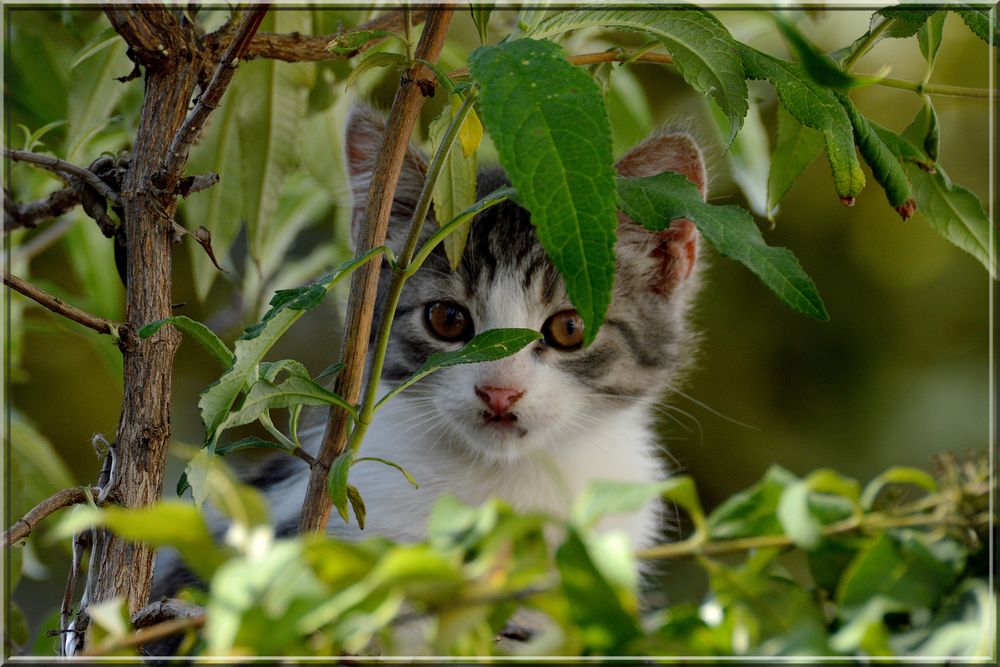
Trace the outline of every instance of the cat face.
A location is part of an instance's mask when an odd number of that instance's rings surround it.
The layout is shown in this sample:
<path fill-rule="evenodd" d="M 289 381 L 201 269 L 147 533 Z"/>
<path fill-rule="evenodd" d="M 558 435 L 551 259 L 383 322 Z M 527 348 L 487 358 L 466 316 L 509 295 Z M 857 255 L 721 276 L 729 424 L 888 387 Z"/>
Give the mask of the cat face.
<path fill-rule="evenodd" d="M 667 385 L 676 382 L 692 355 L 693 342 L 685 324 L 687 306 L 694 290 L 697 235 L 691 222 L 681 221 L 663 233 L 648 233 L 621 215 L 614 291 L 604 325 L 591 345 L 582 347 L 583 324 L 567 296 L 563 280 L 539 243 L 527 211 L 508 200 L 475 218 L 459 269 L 452 271 L 440 247 L 405 285 L 396 314 L 382 380 L 395 385 L 410 376 L 435 352 L 458 349 L 478 333 L 495 328 L 526 328 L 542 332 L 543 338 L 514 355 L 497 361 L 446 368 L 424 379 L 395 399 L 407 402 L 443 433 L 443 438 L 475 456 L 498 462 L 514 460 L 537 448 L 565 447 L 621 410 L 655 401 Z M 348 130 L 347 151 L 356 202 L 363 204 L 382 129 L 380 118 L 364 108 L 353 115 Z M 389 245 L 401 247 L 423 179 L 423 159 L 412 150 L 397 190 L 388 237 Z M 618 164 L 620 174 L 635 176 L 665 171 L 663 137 L 653 137 Z M 478 186 L 480 197 L 508 183 L 500 170 L 480 172 Z M 697 149 L 685 135 L 668 135 L 694 149 L 702 188 L 705 176 Z M 424 240 L 438 227 L 431 216 L 424 224 Z M 360 223 L 364 206 L 356 206 L 355 223 Z M 384 267 L 381 280 L 385 290 L 389 271 Z"/>

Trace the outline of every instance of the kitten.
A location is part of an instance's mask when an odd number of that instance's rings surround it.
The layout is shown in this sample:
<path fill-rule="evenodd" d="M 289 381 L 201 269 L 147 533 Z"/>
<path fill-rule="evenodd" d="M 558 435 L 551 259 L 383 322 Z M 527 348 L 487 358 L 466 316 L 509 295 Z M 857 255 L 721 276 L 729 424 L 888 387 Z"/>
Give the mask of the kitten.
<path fill-rule="evenodd" d="M 381 385 L 381 393 L 409 377 L 434 352 L 458 349 L 474 335 L 491 328 L 518 327 L 542 331 L 545 338 L 500 361 L 444 368 L 403 392 L 379 411 L 362 445 L 361 455 L 388 458 L 408 470 L 421 486 L 415 490 L 396 470 L 371 461 L 352 467 L 350 476 L 368 505 L 365 531 L 332 515 L 329 532 L 352 539 L 378 534 L 400 541 L 421 540 L 432 504 L 442 494 L 451 494 L 475 506 L 492 497 L 501 497 L 517 508 L 563 517 L 586 483 L 598 479 L 644 482 L 662 479 L 666 473 L 658 457 L 652 410 L 668 387 L 676 386 L 693 356 L 694 338 L 685 320 L 697 286 L 698 233 L 691 221 L 678 221 L 661 233 L 649 232 L 619 213 L 616 280 L 606 321 L 591 346 L 581 348 L 583 324 L 566 295 L 564 283 L 538 241 L 528 212 L 509 200 L 484 212 L 474 221 L 460 266 L 453 272 L 440 246 L 405 286 L 395 318 Z M 687 133 L 655 133 L 617 162 L 617 173 L 633 178 L 670 171 L 686 174 L 705 196 L 706 174 L 700 150 Z M 384 129 L 384 118 L 362 106 L 349 119 L 345 144 L 355 207 L 353 236 L 357 237 L 375 159 Z M 295 533 L 309 471 L 296 460 L 268 471 L 258 482 L 266 487 L 280 535 Z M 405 160 L 390 219 L 387 244 L 400 250 L 424 179 L 426 160 L 411 146 Z M 658 538 L 661 528 L 654 505 L 634 515 L 610 517 L 602 527 L 624 530 L 637 549 Z M 491 169 L 478 174 L 479 197 L 509 183 L 501 170 Z M 421 233 L 425 241 L 438 226 L 431 215 Z M 380 294 L 386 291 L 391 272 L 383 265 Z M 321 429 L 308 435 L 318 444 Z"/>

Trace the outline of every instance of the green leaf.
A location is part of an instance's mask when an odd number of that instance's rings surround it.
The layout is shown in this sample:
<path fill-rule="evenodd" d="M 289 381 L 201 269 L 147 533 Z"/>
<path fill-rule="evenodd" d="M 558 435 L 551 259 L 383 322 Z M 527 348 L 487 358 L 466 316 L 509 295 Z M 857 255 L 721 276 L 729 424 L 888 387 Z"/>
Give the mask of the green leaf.
<path fill-rule="evenodd" d="M 909 126 L 902 132 L 902 137 L 914 145 L 922 148 L 932 162 L 938 159 L 940 143 L 940 133 L 938 117 L 930 98 L 925 98 L 924 104 L 918 112 Z"/>
<path fill-rule="evenodd" d="M 644 33 L 658 39 L 670 52 L 677 68 L 689 85 L 702 94 L 712 96 L 728 118 L 731 129 L 729 143 L 736 136 L 748 111 L 748 92 L 736 42 L 721 23 L 708 13 L 700 10 L 681 9 L 642 11 L 627 9 L 593 10 L 586 9 L 560 12 L 542 22 L 532 32 L 533 36 L 544 37 L 587 26 L 597 26 Z"/>
<path fill-rule="evenodd" d="M 192 147 L 186 171 L 193 174 L 216 173 L 220 178 L 218 183 L 206 191 L 195 193 L 179 204 L 188 228 L 205 227 L 211 235 L 212 248 L 220 262 L 224 262 L 242 226 L 244 199 L 241 144 L 238 128 L 239 97 L 252 94 L 242 90 L 247 84 L 238 73 L 217 109 L 211 116 L 199 141 Z M 196 297 L 203 303 L 220 272 L 200 244 L 187 242 Z"/>
<path fill-rule="evenodd" d="M 970 30 L 978 37 L 989 45 L 994 46 L 998 43 L 997 29 L 994 25 L 991 29 L 990 9 L 982 6 L 976 7 L 966 5 L 964 9 L 955 9 Z"/>
<path fill-rule="evenodd" d="M 783 105 L 779 104 L 777 118 L 777 138 L 772 158 L 767 187 L 767 210 L 769 219 L 775 212 L 777 207 L 790 190 L 794 183 L 801 174 L 815 159 L 823 148 L 825 138 L 822 132 L 804 125 L 794 118 Z"/>
<path fill-rule="evenodd" d="M 102 50 L 109 47 L 117 42 L 121 38 L 113 27 L 109 27 L 104 30 L 96 34 L 82 47 L 69 66 L 71 70 L 76 68 L 80 64 L 98 53 Z"/>
<path fill-rule="evenodd" d="M 290 451 L 286 445 L 256 437 L 247 437 L 237 441 L 218 444 L 215 450 L 215 455 L 221 457 L 231 454 L 238 451 L 255 448 L 260 449 L 275 449 L 285 451 Z"/>
<path fill-rule="evenodd" d="M 241 63 L 239 74 L 242 95 L 238 99 L 238 132 L 240 141 L 244 214 L 247 226 L 249 253 L 252 258 L 259 260 L 272 234 L 270 227 L 277 212 L 282 186 L 287 176 L 299 162 L 299 138 L 303 120 L 306 114 L 308 94 L 311 83 L 309 74 L 314 71 L 314 65 L 306 63 L 288 63 L 262 59 Z M 307 12 L 269 12 L 261 26 L 261 32 L 310 34 L 311 20 Z"/>
<path fill-rule="evenodd" d="M 501 162 L 518 193 L 519 202 L 529 211 L 540 241 L 566 283 L 568 295 L 585 323 L 584 344 L 590 344 L 602 324 L 610 299 L 615 270 L 614 247 L 617 222 L 614 201 L 614 175 L 610 129 L 601 93 L 591 77 L 565 60 L 561 48 L 551 42 L 521 39 L 496 46 L 482 46 L 469 56 L 469 69 L 481 88 L 480 105 L 483 120 L 496 145 Z"/>
<path fill-rule="evenodd" d="M 576 500 L 571 513 L 574 523 L 582 529 L 589 527 L 599 519 L 609 514 L 635 513 L 669 489 L 674 487 L 672 480 L 646 483 L 605 480 L 596 480 L 589 483 Z"/>
<path fill-rule="evenodd" d="M 487 28 L 493 8 L 489 7 L 471 5 L 469 10 L 480 37 L 481 44 L 485 44 L 487 41 L 488 33 Z"/>
<path fill-rule="evenodd" d="M 569 614 L 573 623 L 579 630 L 588 652 L 599 655 L 620 655 L 627 644 L 641 635 L 636 619 L 626 610 L 619 595 L 596 566 L 577 530 L 571 527 L 565 541 L 556 552 L 556 562 L 560 575 L 562 588 L 569 604 Z"/>
<path fill-rule="evenodd" d="M 620 207 L 633 220 L 654 231 L 666 229 L 672 221 L 681 218 L 691 220 L 719 253 L 740 262 L 753 272 L 783 301 L 797 311 L 820 320 L 829 319 L 821 298 L 812 280 L 805 274 L 794 255 L 788 249 L 768 246 L 748 212 L 736 206 L 712 206 L 703 201 L 693 183 L 680 174 L 668 172 L 651 177 L 638 179 L 617 178 L 617 191 Z"/>
<path fill-rule="evenodd" d="M 908 609 L 932 608 L 944 593 L 949 590 L 956 577 L 956 572 L 948 565 L 938 559 L 916 538 L 900 539 L 887 532 L 874 539 L 869 546 L 860 553 L 844 575 L 837 593 L 837 602 L 844 608 L 860 607 L 873 597 L 881 595 L 900 603 Z"/>
<path fill-rule="evenodd" d="M 356 455 L 353 449 L 347 449 L 336 458 L 332 465 L 328 485 L 328 491 L 334 506 L 344 521 L 349 524 L 350 518 L 347 510 L 348 500 L 348 473 Z"/>
<path fill-rule="evenodd" d="M 741 129 L 731 144 L 727 153 L 727 159 L 732 177 L 745 196 L 752 212 L 761 216 L 766 216 L 770 210 L 767 205 L 768 175 L 772 167 L 767 132 L 757 102 L 752 102 Z M 728 120 L 714 101 L 710 101 L 710 108 L 718 126 L 724 136 L 729 136 L 730 132 Z"/>
<path fill-rule="evenodd" d="M 383 458 L 375 457 L 361 457 L 354 460 L 351 464 L 352 466 L 357 463 L 363 461 L 375 461 L 394 468 L 398 470 L 415 489 L 419 489 L 419 485 L 409 472 L 404 469 L 401 465 L 392 461 Z"/>
<path fill-rule="evenodd" d="M 917 4 L 903 4 L 896 7 L 888 7 L 878 10 L 878 13 L 887 18 L 905 22 L 914 27 L 914 31 L 909 34 L 914 34 L 917 26 L 921 25 L 938 10 L 933 7 L 928 8 Z"/>
<path fill-rule="evenodd" d="M 664 482 L 665 487 L 661 494 L 664 499 L 672 501 L 687 513 L 695 529 L 697 535 L 707 535 L 708 528 L 704 513 L 694 481 L 691 477 L 684 475 L 674 475 Z"/>
<path fill-rule="evenodd" d="M 215 333 L 202 323 L 185 316 L 180 315 L 166 318 L 144 325 L 139 331 L 139 337 L 144 339 L 153 335 L 166 324 L 171 324 L 184 333 L 190 336 L 197 342 L 204 346 L 221 365 L 224 369 L 228 369 L 233 363 L 235 356 Z"/>
<path fill-rule="evenodd" d="M 358 524 L 359 529 L 363 530 L 365 526 L 366 514 L 366 509 L 361 495 L 357 488 L 352 485 L 348 485 L 346 491 L 347 497 L 355 514 Z"/>
<path fill-rule="evenodd" d="M 935 174 L 926 173 L 915 165 L 907 165 L 906 170 L 911 182 L 920 213 L 938 233 L 955 245 L 977 259 L 985 266 L 991 277 L 996 278 L 995 247 L 991 258 L 990 244 L 991 228 L 990 220 L 978 199 L 972 192 L 952 183 L 939 165 Z"/>
<path fill-rule="evenodd" d="M 708 524 L 712 539 L 727 539 L 751 536 L 776 535 L 783 532 L 776 516 L 779 499 L 786 488 L 798 480 L 793 474 L 777 465 L 771 465 L 763 479 L 744 491 L 729 497 L 712 512 L 708 519 Z"/>
<path fill-rule="evenodd" d="M 401 35 L 397 33 L 384 30 L 374 29 L 372 30 L 356 30 L 340 35 L 328 43 L 325 49 L 337 55 L 352 55 L 362 47 L 366 45 L 368 42 L 386 37 L 393 37 L 405 43 L 405 38 Z"/>
<path fill-rule="evenodd" d="M 777 516 L 782 526 L 784 532 L 797 546 L 810 551 L 817 546 L 821 537 L 821 526 L 819 522 L 812 514 L 809 507 L 810 490 L 808 484 L 802 480 L 789 485 L 782 494 L 777 509 Z"/>
<path fill-rule="evenodd" d="M 861 81 L 840 68 L 832 58 L 823 53 L 802 34 L 798 27 L 789 21 L 781 13 L 775 12 L 772 15 L 785 39 L 794 51 L 803 67 L 813 82 L 825 87 L 845 89 L 859 85 Z"/>
<path fill-rule="evenodd" d="M 318 283 L 295 290 L 282 290 L 272 300 L 272 308 L 258 325 L 248 328 L 243 337 L 237 340 L 234 346 L 235 361 L 230 369 L 217 381 L 202 393 L 199 403 L 203 422 L 206 429 L 206 443 L 213 445 L 217 438 L 217 431 L 239 394 L 243 390 L 251 376 L 258 371 L 258 365 L 268 351 L 292 324 L 310 308 L 315 307 L 326 293 L 358 267 L 384 252 L 385 248 L 380 246 L 362 256 L 343 265 L 336 271 L 321 279 Z"/>
<path fill-rule="evenodd" d="M 336 405 L 356 416 L 356 410 L 338 395 L 326 389 L 312 380 L 304 377 L 292 376 L 276 386 L 264 378 L 253 384 L 240 408 L 232 412 L 224 419 L 219 427 L 219 431 L 250 423 L 258 419 L 269 410 L 279 408 L 287 408 L 297 405 Z"/>
<path fill-rule="evenodd" d="M 17 654 L 27 649 L 31 638 L 31 633 L 29 629 L 26 617 L 18 604 L 14 600 L 9 600 L 6 606 L 9 614 L 6 620 L 5 635 L 5 653 L 11 654 L 10 648 L 14 648 L 13 653 Z"/>
<path fill-rule="evenodd" d="M 401 67 L 405 65 L 406 59 L 404 54 L 385 51 L 378 51 L 369 54 L 357 64 L 348 76 L 345 85 L 349 88 L 355 84 L 360 75 L 374 68 L 392 66 Z"/>
<path fill-rule="evenodd" d="M 868 119 L 867 123 L 873 131 L 877 134 L 879 139 L 885 146 L 890 151 L 901 161 L 915 164 L 925 171 L 934 171 L 936 167 L 934 161 L 920 149 L 904 137 Z"/>
<path fill-rule="evenodd" d="M 314 378 L 317 381 L 324 378 L 333 376 L 340 372 L 344 368 L 346 367 L 346 364 L 342 362 L 335 362 L 327 367 Z"/>
<path fill-rule="evenodd" d="M 849 118 L 832 91 L 813 83 L 805 73 L 801 66 L 767 55 L 749 47 L 739 45 L 747 77 L 754 79 L 766 79 L 774 85 L 781 102 L 793 117 L 804 125 L 823 132 L 826 140 L 827 154 L 833 175 L 836 192 L 844 204 L 851 205 L 864 186 L 865 180 L 855 149 L 853 132 Z"/>
<path fill-rule="evenodd" d="M 377 407 L 423 378 L 443 368 L 457 365 L 497 360 L 514 354 L 541 337 L 539 332 L 528 329 L 492 329 L 480 333 L 458 350 L 437 352 L 432 355 L 417 372 L 389 392 L 378 401 Z"/>
<path fill-rule="evenodd" d="M 238 482 L 226 464 L 206 449 L 200 449 L 187 465 L 185 472 L 192 491 L 195 507 L 200 508 L 209 500 L 222 514 L 236 523 L 246 527 L 268 524 L 268 514 L 267 503 L 262 493 L 254 487 Z"/>
<path fill-rule="evenodd" d="M 933 67 L 943 38 L 943 27 L 947 15 L 946 11 L 938 11 L 929 17 L 927 21 L 921 26 L 917 34 L 920 51 L 930 67 Z"/>
<path fill-rule="evenodd" d="M 10 446 L 9 455 L 12 466 L 10 479 L 12 492 L 7 506 L 12 520 L 23 515 L 40 502 L 58 491 L 76 485 L 75 478 L 59 453 L 42 433 L 16 409 L 11 408 L 10 418 L 7 424 L 6 440 Z"/>
<path fill-rule="evenodd" d="M 201 513 L 192 504 L 176 501 L 163 501 L 154 505 L 138 508 L 125 509 L 111 506 L 101 509 L 85 506 L 77 507 L 74 512 L 62 518 L 52 532 L 52 540 L 63 540 L 84 529 L 99 526 L 104 526 L 127 541 L 142 542 L 155 547 L 170 546 L 177 548 L 188 564 L 202 578 L 207 581 L 218 566 L 225 561 L 225 556 L 216 545 Z"/>
<path fill-rule="evenodd" d="M 883 188 L 890 204 L 905 221 L 914 213 L 916 203 L 912 195 L 908 179 L 901 163 L 901 157 L 892 151 L 848 97 L 838 94 L 838 98 L 846 111 L 853 127 L 856 141 L 875 178 Z"/>
<path fill-rule="evenodd" d="M 931 475 L 919 469 L 908 467 L 896 466 L 885 471 L 870 482 L 865 488 L 860 499 L 861 506 L 866 510 L 870 510 L 879 494 L 888 484 L 908 484 L 918 486 L 931 493 L 936 493 L 938 489 L 937 483 Z"/>
<path fill-rule="evenodd" d="M 470 153 L 453 146 L 444 159 L 441 170 L 432 190 L 432 199 L 436 218 L 442 222 L 450 221 L 461 212 L 476 202 L 477 164 L 475 149 Z M 441 114 L 429 126 L 429 136 L 435 152 L 439 151 L 442 142 L 452 121 L 461 105 L 461 96 L 451 95 L 451 104 L 446 105 Z M 472 221 L 444 239 L 444 249 L 453 270 L 457 269 L 464 251 Z M 469 123 L 467 118 L 462 127 Z"/>
<path fill-rule="evenodd" d="M 293 359 L 285 359 L 280 361 L 270 362 L 261 362 L 259 366 L 259 377 L 269 382 L 274 383 L 278 375 L 283 372 L 287 373 L 291 376 L 307 379 L 311 379 L 310 373 L 302 363 Z"/>

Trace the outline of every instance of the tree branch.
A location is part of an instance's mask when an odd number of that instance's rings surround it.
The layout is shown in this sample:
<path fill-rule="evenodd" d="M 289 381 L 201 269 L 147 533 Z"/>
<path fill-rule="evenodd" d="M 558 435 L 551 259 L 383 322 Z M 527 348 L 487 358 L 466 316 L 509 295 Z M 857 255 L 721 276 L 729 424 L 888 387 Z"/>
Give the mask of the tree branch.
<path fill-rule="evenodd" d="M 245 55 L 245 59 L 266 58 L 280 60 L 287 62 L 310 62 L 334 59 L 350 58 L 381 42 L 384 38 L 375 39 L 360 47 L 357 51 L 344 55 L 334 54 L 326 50 L 327 43 L 344 33 L 337 33 L 326 35 L 314 35 L 259 33 L 253 36 Z M 404 23 L 401 10 L 380 15 L 368 22 L 346 32 L 354 32 L 368 30 L 385 30 L 402 33 Z M 414 24 L 423 21 L 428 13 L 426 9 L 414 9 L 411 13 Z M 231 27 L 205 37 L 207 41 L 226 39 Z"/>
<path fill-rule="evenodd" d="M 168 156 L 156 178 L 163 187 L 173 189 L 172 185 L 179 177 L 188 156 L 191 147 L 198 139 L 209 116 L 218 106 L 224 92 L 231 81 L 244 54 L 270 6 L 269 4 L 259 4 L 245 18 L 216 67 L 209 83 L 199 98 L 197 103 L 175 135 L 168 151 Z"/>
<path fill-rule="evenodd" d="M 11 288 L 53 312 L 74 321 L 102 334 L 114 334 L 120 326 L 116 323 L 88 313 L 66 303 L 61 299 L 52 295 L 29 283 L 9 273 L 4 271 L 3 282 Z"/>
<path fill-rule="evenodd" d="M 382 145 L 373 171 L 362 228 L 356 251 L 358 257 L 384 243 L 395 190 L 399 179 L 410 136 L 425 98 L 424 88 L 432 90 L 433 73 L 424 64 L 416 63 L 403 77 L 390 112 Z M 351 405 L 356 405 L 360 397 L 371 331 L 381 262 L 368 262 L 353 274 L 342 355 L 345 368 L 338 376 L 335 391 Z M 327 478 L 334 459 L 346 449 L 348 411 L 334 407 L 331 411 L 316 464 L 311 467 L 310 479 L 299 524 L 300 532 L 322 531 L 327 524 L 331 508 L 331 501 L 327 493 Z M 452 7 L 438 6 L 428 12 L 424 29 L 414 57 L 433 63 L 437 61 L 454 13 Z"/>
<path fill-rule="evenodd" d="M 98 656 L 105 655 L 121 649 L 135 647 L 150 643 L 179 634 L 189 629 L 202 627 L 206 621 L 207 616 L 203 613 L 195 616 L 184 616 L 150 626 L 137 632 L 114 639 L 85 651 L 78 655 L 85 656 Z"/>
<path fill-rule="evenodd" d="M 4 548 L 8 548 L 24 539 L 28 538 L 38 523 L 60 509 L 85 502 L 87 497 L 85 487 L 74 487 L 60 491 L 44 500 L 15 522 L 3 535 Z M 91 487 L 90 491 L 91 497 L 95 497 L 102 491 L 96 487 Z"/>
<path fill-rule="evenodd" d="M 81 201 L 79 189 L 71 185 L 56 191 L 40 200 L 19 204 L 15 202 L 8 191 L 4 190 L 4 210 L 7 216 L 4 222 L 4 229 L 5 233 L 21 228 L 35 228 L 41 221 L 51 218 L 55 218 L 70 210 Z"/>
<path fill-rule="evenodd" d="M 4 157 L 12 160 L 34 164 L 64 176 L 74 177 L 85 182 L 101 195 L 115 204 L 120 206 L 121 202 L 120 195 L 109 186 L 97 175 L 89 170 L 50 156 L 26 151 L 14 150 L 4 147 L 3 151 Z"/>

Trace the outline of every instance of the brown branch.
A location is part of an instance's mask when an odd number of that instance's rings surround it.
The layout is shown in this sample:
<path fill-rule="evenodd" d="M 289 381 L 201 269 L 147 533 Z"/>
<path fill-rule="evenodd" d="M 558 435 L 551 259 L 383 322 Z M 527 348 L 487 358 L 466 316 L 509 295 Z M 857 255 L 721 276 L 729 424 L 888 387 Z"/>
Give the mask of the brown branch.
<path fill-rule="evenodd" d="M 80 190 L 72 185 L 53 192 L 45 198 L 21 204 L 16 203 L 5 189 L 4 194 L 4 211 L 6 215 L 4 226 L 5 233 L 21 228 L 35 228 L 43 220 L 58 217 L 71 209 L 80 202 Z"/>
<path fill-rule="evenodd" d="M 202 627 L 206 621 L 206 615 L 203 613 L 199 615 L 176 618 L 172 620 L 150 626 L 137 632 L 114 639 L 80 653 L 81 656 L 97 656 L 106 655 L 121 649 L 136 647 L 164 639 L 181 633 L 189 629 Z"/>
<path fill-rule="evenodd" d="M 224 93 L 235 73 L 239 63 L 270 6 L 269 4 L 259 4 L 245 18 L 216 67 L 209 83 L 199 98 L 197 103 L 174 136 L 168 151 L 168 156 L 156 180 L 165 187 L 173 188 L 187 159 L 191 146 L 197 141 L 210 114 L 217 108 Z"/>
<path fill-rule="evenodd" d="M 24 539 L 28 538 L 38 523 L 60 509 L 85 502 L 87 497 L 85 487 L 74 487 L 60 491 L 44 500 L 15 522 L 9 529 L 4 532 L 4 548 L 8 548 Z M 90 490 L 91 497 L 95 497 L 100 493 L 100 489 L 93 486 Z"/>
<path fill-rule="evenodd" d="M 395 190 L 399 179 L 410 136 L 424 101 L 426 88 L 432 90 L 433 73 L 424 65 L 418 63 L 404 74 L 390 112 L 382 145 L 373 170 L 361 232 L 356 251 L 358 257 L 384 243 Z M 356 405 L 360 397 L 371 331 L 381 262 L 367 262 L 352 275 L 352 280 L 343 350 L 344 370 L 338 375 L 335 391 L 351 405 Z M 315 465 L 311 466 L 310 478 L 298 529 L 303 533 L 323 530 L 329 519 L 331 501 L 327 492 L 327 477 L 334 460 L 347 446 L 347 427 L 349 412 L 334 406 L 330 413 L 320 451 Z M 428 12 L 424 29 L 414 57 L 433 63 L 437 61 L 454 13 L 452 7 L 438 6 Z"/>
<path fill-rule="evenodd" d="M 4 147 L 3 151 L 4 157 L 16 161 L 24 162 L 33 164 L 65 176 L 74 177 L 85 182 L 101 195 L 115 204 L 121 204 L 120 195 L 112 189 L 96 174 L 89 170 L 50 156 L 26 151 L 14 150 Z"/>
<path fill-rule="evenodd" d="M 201 615 L 205 612 L 202 607 L 179 599 L 167 598 L 150 604 L 133 614 L 130 620 L 132 626 L 139 630 L 180 618 L 188 618 Z"/>
<path fill-rule="evenodd" d="M 328 43 L 343 33 L 337 33 L 326 35 L 316 35 L 257 33 L 252 39 L 245 55 L 245 59 L 266 58 L 280 60 L 287 62 L 310 62 L 334 59 L 349 58 L 381 42 L 384 38 L 375 39 L 367 43 L 354 52 L 340 55 L 325 50 Z M 366 30 L 386 30 L 400 33 L 403 29 L 403 19 L 401 10 L 379 15 L 370 21 L 346 32 L 354 32 Z M 411 13 L 413 23 L 418 23 L 425 20 L 427 9 L 414 9 Z M 232 28 L 207 36 L 206 41 L 223 39 Z"/>
<path fill-rule="evenodd" d="M 85 326 L 102 334 L 112 334 L 117 331 L 119 324 L 88 313 L 66 303 L 61 299 L 52 295 L 29 283 L 9 273 L 4 271 L 3 282 L 11 288 L 41 305 L 51 311 Z"/>

